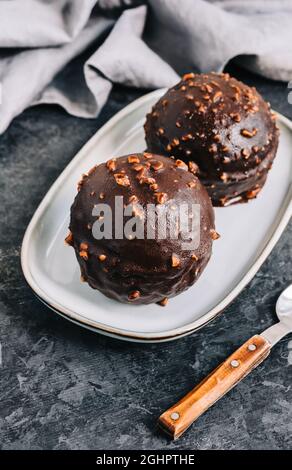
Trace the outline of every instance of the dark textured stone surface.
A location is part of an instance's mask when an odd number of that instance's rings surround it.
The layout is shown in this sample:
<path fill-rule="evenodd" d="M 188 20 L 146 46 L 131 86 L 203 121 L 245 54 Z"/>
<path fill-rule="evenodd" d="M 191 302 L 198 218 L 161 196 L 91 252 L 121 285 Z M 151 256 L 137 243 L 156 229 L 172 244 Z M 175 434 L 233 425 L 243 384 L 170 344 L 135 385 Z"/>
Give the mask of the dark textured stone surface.
<path fill-rule="evenodd" d="M 269 257 L 252 281 L 226 311 L 214 321 L 196 334 L 171 343 L 144 345 L 126 343 L 97 335 L 70 324 L 42 305 L 35 297 L 24 281 L 19 262 L 20 246 L 25 229 L 35 209 L 55 179 L 89 137 L 118 110 L 140 95 L 141 91 L 116 89 L 102 114 L 95 120 L 83 120 L 70 117 L 57 107 L 41 107 L 28 110 L 15 120 L 7 132 L 0 139 L 0 181 L 1 193 L 0 216 L 1 223 L 0 242 L 0 338 L 1 345 L 0 384 L 0 449 L 7 449 L 245 449 L 291 449 L 292 395 L 291 378 L 292 338 L 286 337 L 273 349 L 270 358 L 204 415 L 197 422 L 179 441 L 171 442 L 155 430 L 156 420 L 160 413 L 191 388 L 249 336 L 261 331 L 275 321 L 274 305 L 278 295 L 291 280 L 292 224 L 285 232 Z M 275 109 L 292 118 L 292 108 L 287 101 L 288 90 L 285 84 L 272 82 L 236 71 L 237 76 L 251 84 L 255 84 Z"/>

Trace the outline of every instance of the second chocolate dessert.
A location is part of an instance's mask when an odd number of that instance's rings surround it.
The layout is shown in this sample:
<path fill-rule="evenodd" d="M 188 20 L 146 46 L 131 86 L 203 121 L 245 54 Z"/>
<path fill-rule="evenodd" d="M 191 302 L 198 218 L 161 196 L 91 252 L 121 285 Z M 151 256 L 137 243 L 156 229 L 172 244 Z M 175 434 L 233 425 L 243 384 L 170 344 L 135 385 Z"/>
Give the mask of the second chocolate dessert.
<path fill-rule="evenodd" d="M 214 229 L 214 214 L 210 199 L 205 189 L 183 161 L 146 153 L 141 153 L 112 159 L 93 168 L 80 181 L 79 190 L 71 209 L 70 233 L 66 240 L 74 248 L 83 279 L 93 288 L 99 290 L 107 296 L 123 302 L 142 304 L 158 302 L 165 306 L 168 297 L 176 295 L 190 287 L 198 278 L 208 262 L 211 255 L 213 239 L 219 238 Z M 157 221 L 149 209 L 159 211 L 180 209 L 187 206 L 188 217 L 191 221 L 197 218 L 197 243 L 193 246 L 186 245 L 180 229 L 177 236 L 171 232 L 181 226 L 171 225 L 171 219 L 162 219 L 162 233 L 157 230 Z M 137 223 L 150 230 L 137 237 L 125 232 L 128 221 Z M 127 212 L 127 217 L 122 221 L 119 214 L 122 209 Z M 99 225 L 108 232 L 101 235 L 97 230 Z"/>
<path fill-rule="evenodd" d="M 169 90 L 153 107 L 146 120 L 145 133 L 148 150 L 181 159 L 188 163 L 193 161 L 198 167 L 197 174 L 207 189 L 214 205 L 226 205 L 236 202 L 243 202 L 256 197 L 265 182 L 275 156 L 278 144 L 278 132 L 275 121 L 275 116 L 271 113 L 269 104 L 265 102 L 256 90 L 231 77 L 227 74 L 195 74 L 191 73 L 184 76 L 181 82 Z"/>

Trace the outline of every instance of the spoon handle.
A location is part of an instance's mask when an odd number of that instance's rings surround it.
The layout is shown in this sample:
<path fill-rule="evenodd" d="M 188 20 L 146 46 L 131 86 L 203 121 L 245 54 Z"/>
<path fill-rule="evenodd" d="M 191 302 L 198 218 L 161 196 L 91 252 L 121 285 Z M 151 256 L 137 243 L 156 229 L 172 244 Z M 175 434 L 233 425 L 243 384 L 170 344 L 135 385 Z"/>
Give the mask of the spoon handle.
<path fill-rule="evenodd" d="M 231 389 L 267 357 L 271 349 L 271 345 L 266 339 L 259 335 L 255 335 L 246 342 L 231 355 L 198 385 L 177 403 L 162 414 L 159 418 L 158 425 L 174 439 L 180 437 L 189 426 L 203 413 Z"/>

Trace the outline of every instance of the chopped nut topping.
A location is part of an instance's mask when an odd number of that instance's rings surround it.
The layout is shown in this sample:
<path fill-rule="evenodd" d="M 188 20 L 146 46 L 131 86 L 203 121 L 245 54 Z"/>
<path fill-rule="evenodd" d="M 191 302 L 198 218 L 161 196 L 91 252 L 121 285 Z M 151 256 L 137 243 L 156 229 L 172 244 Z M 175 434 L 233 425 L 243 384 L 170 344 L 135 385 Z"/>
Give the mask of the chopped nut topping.
<path fill-rule="evenodd" d="M 188 73 L 182 76 L 183 80 L 187 80 L 195 78 L 195 74 L 193 73 Z"/>
<path fill-rule="evenodd" d="M 239 93 L 235 93 L 233 97 L 232 98 L 233 101 L 238 102 L 239 102 L 240 96 L 239 98 Z"/>
<path fill-rule="evenodd" d="M 163 107 L 167 106 L 168 102 L 168 100 L 164 99 L 162 102 L 162 106 L 165 106 Z"/>
<path fill-rule="evenodd" d="M 142 183 L 146 184 L 151 185 L 156 183 L 156 180 L 154 178 L 148 177 L 144 177 L 146 178 L 142 178 L 140 182 L 140 184 L 144 184 Z"/>
<path fill-rule="evenodd" d="M 131 300 L 135 300 L 139 298 L 141 296 L 140 291 L 136 290 L 131 292 L 128 294 L 128 299 Z"/>
<path fill-rule="evenodd" d="M 99 195 L 100 200 L 101 199 L 104 199 L 105 195 L 102 191 Z"/>
<path fill-rule="evenodd" d="M 196 174 L 197 173 L 199 169 L 198 165 L 194 162 L 193 161 L 189 161 L 188 166 L 189 164 L 189 170 L 194 174 Z"/>
<path fill-rule="evenodd" d="M 126 186 L 124 187 L 130 186 L 130 182 L 128 176 L 123 174 L 124 173 L 118 173 L 114 174 L 114 176 L 115 179 L 117 184 L 121 186 Z"/>
<path fill-rule="evenodd" d="M 175 254 L 172 254 L 172 267 L 176 267 L 175 268 L 180 266 L 180 261 L 179 257 Z"/>
<path fill-rule="evenodd" d="M 217 90 L 213 96 L 213 100 L 212 98 L 213 103 L 217 103 L 222 97 L 222 91 L 219 90 L 218 92 Z"/>
<path fill-rule="evenodd" d="M 138 201 L 138 200 L 137 196 L 133 195 L 129 197 L 129 201 L 128 199 L 129 204 L 133 203 L 137 203 Z"/>
<path fill-rule="evenodd" d="M 225 206 L 227 201 L 227 197 L 224 197 L 219 199 L 221 206 Z"/>
<path fill-rule="evenodd" d="M 88 250 L 88 243 L 87 243 L 84 242 L 80 243 L 80 250 L 83 251 L 83 250 L 86 251 Z"/>
<path fill-rule="evenodd" d="M 132 155 L 128 156 L 128 163 L 133 164 L 133 163 L 137 164 L 135 163 L 140 163 L 140 161 L 137 155 Z"/>
<path fill-rule="evenodd" d="M 255 198 L 260 191 L 261 189 L 259 186 L 259 188 L 249 191 L 246 192 L 246 198 L 249 199 Z"/>
<path fill-rule="evenodd" d="M 199 113 L 205 113 L 206 112 L 206 108 L 202 103 L 198 109 Z"/>
<path fill-rule="evenodd" d="M 144 158 L 148 159 L 153 158 L 153 154 L 152 154 L 148 152 L 144 152 L 143 154 Z"/>
<path fill-rule="evenodd" d="M 242 149 L 241 152 L 242 156 L 246 159 L 248 159 L 250 155 L 250 151 L 246 148 Z"/>
<path fill-rule="evenodd" d="M 257 106 L 253 106 L 250 108 L 250 112 L 253 114 L 254 114 L 259 111 L 259 107 Z"/>
<path fill-rule="evenodd" d="M 212 240 L 215 240 L 220 238 L 220 236 L 216 230 L 212 229 L 211 228 L 210 233 Z"/>
<path fill-rule="evenodd" d="M 171 143 L 172 146 L 178 146 L 180 142 L 178 138 L 174 138 Z"/>
<path fill-rule="evenodd" d="M 224 156 L 223 159 L 223 163 L 225 164 L 230 163 L 231 159 L 228 157 Z"/>
<path fill-rule="evenodd" d="M 94 196 L 96 194 L 95 191 L 91 191 L 90 194 L 90 196 Z"/>
<path fill-rule="evenodd" d="M 106 164 L 107 168 L 111 171 L 115 171 L 116 169 L 116 159 L 113 159 L 109 160 Z"/>
<path fill-rule="evenodd" d="M 79 252 L 79 256 L 83 258 L 84 260 L 88 260 L 88 255 L 87 251 L 83 250 Z"/>
<path fill-rule="evenodd" d="M 71 246 L 73 245 L 73 235 L 71 231 L 70 230 L 66 238 L 65 239 L 65 243 Z"/>
<path fill-rule="evenodd" d="M 139 171 L 143 170 L 144 168 L 145 167 L 141 164 L 134 164 L 133 167 L 134 170 L 138 172 Z"/>
<path fill-rule="evenodd" d="M 138 173 L 136 177 L 136 179 L 140 180 L 144 178 L 145 176 L 145 174 L 146 168 L 143 167 Z"/>
<path fill-rule="evenodd" d="M 257 134 L 258 130 L 259 129 L 255 128 L 251 131 L 250 131 L 247 129 L 241 129 L 241 135 L 248 138 L 251 138 Z"/>
<path fill-rule="evenodd" d="M 216 134 L 214 137 L 214 141 L 219 143 L 220 141 L 221 143 L 221 138 L 220 134 Z"/>
<path fill-rule="evenodd" d="M 158 204 L 163 204 L 165 203 L 167 199 L 167 194 L 165 193 L 159 192 L 155 194 L 156 199 Z"/>
<path fill-rule="evenodd" d="M 163 168 L 163 163 L 160 161 L 156 160 L 152 160 L 151 162 L 150 160 L 151 166 L 155 171 L 157 171 Z"/>
<path fill-rule="evenodd" d="M 158 302 L 157 302 L 160 306 L 164 306 L 163 307 L 167 305 L 168 301 L 168 299 L 166 296 L 165 298 Z"/>
<path fill-rule="evenodd" d="M 192 254 L 191 257 L 193 260 L 198 261 L 199 258 L 197 258 L 199 257 L 194 254 Z"/>
<path fill-rule="evenodd" d="M 155 183 L 150 185 L 150 189 L 153 191 L 157 191 L 158 187 L 158 184 Z"/>
<path fill-rule="evenodd" d="M 191 181 L 186 184 L 191 188 L 197 187 L 196 186 L 196 182 L 195 181 Z"/>
<path fill-rule="evenodd" d="M 257 163 L 258 165 L 261 161 L 260 157 L 257 155 L 255 158 L 256 165 Z"/>
<path fill-rule="evenodd" d="M 164 129 L 160 127 L 157 132 L 159 136 L 160 135 L 163 135 L 165 133 Z"/>
<path fill-rule="evenodd" d="M 182 126 L 183 125 L 179 122 L 181 121 L 176 121 L 176 127 L 181 128 Z"/>
<path fill-rule="evenodd" d="M 100 254 L 98 257 L 98 258 L 101 262 L 105 261 L 107 257 L 106 256 L 105 254 Z"/>
<path fill-rule="evenodd" d="M 228 177 L 227 173 L 224 173 L 224 172 L 220 175 L 220 179 L 224 182 L 227 182 L 228 178 Z"/>
<path fill-rule="evenodd" d="M 236 93 L 240 93 L 240 88 L 236 85 L 231 85 L 231 88 L 235 90 Z"/>
<path fill-rule="evenodd" d="M 172 147 L 169 143 L 166 147 L 166 150 L 170 152 L 172 149 Z"/>
<path fill-rule="evenodd" d="M 230 116 L 235 122 L 239 122 L 241 121 L 241 117 L 239 113 L 231 113 Z"/>
<path fill-rule="evenodd" d="M 182 136 L 181 140 L 182 138 L 182 141 L 186 141 L 194 139 L 193 135 L 190 133 L 188 134 L 187 134 L 183 136 Z"/>
<path fill-rule="evenodd" d="M 179 168 L 187 171 L 188 169 L 188 165 L 187 167 L 186 163 L 179 159 L 178 158 L 175 162 L 175 166 Z"/>

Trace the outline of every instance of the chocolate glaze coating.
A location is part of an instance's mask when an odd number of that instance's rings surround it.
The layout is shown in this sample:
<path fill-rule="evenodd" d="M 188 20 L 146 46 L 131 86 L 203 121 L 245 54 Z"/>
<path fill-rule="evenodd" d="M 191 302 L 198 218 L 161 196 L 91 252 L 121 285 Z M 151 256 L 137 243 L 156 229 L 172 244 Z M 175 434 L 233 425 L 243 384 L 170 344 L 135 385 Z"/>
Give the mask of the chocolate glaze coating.
<path fill-rule="evenodd" d="M 146 120 L 145 132 L 148 151 L 182 159 L 186 162 L 193 161 L 199 166 L 198 176 L 206 187 L 214 205 L 227 205 L 234 202 L 243 202 L 256 196 L 263 186 L 276 153 L 278 142 L 278 131 L 275 121 L 275 116 L 271 113 L 269 104 L 265 102 L 256 90 L 231 77 L 227 74 L 190 74 L 184 76 L 181 82 L 169 90 L 153 107 Z"/>
<path fill-rule="evenodd" d="M 214 229 L 214 213 L 209 196 L 197 178 L 183 162 L 161 156 L 145 153 L 120 157 L 94 167 L 79 183 L 79 191 L 71 208 L 70 234 L 65 241 L 74 247 L 77 259 L 80 265 L 82 277 L 91 287 L 99 290 L 107 296 L 123 302 L 142 304 L 157 302 L 167 303 L 165 298 L 175 296 L 189 287 L 197 280 L 210 258 L 213 240 L 217 235 Z M 183 240 L 167 238 L 159 240 L 155 232 L 155 239 L 105 239 L 97 240 L 92 233 L 92 227 L 96 219 L 92 214 L 93 207 L 101 202 L 109 205 L 115 215 L 115 196 L 123 196 L 125 206 L 131 204 L 134 211 L 136 203 L 144 206 L 150 203 L 156 204 L 161 203 L 174 204 L 187 203 L 189 208 L 193 204 L 200 204 L 200 243 L 197 249 L 191 251 L 182 249 Z M 115 220 L 113 216 L 113 234 L 115 227 Z"/>

